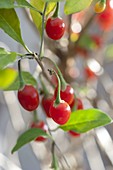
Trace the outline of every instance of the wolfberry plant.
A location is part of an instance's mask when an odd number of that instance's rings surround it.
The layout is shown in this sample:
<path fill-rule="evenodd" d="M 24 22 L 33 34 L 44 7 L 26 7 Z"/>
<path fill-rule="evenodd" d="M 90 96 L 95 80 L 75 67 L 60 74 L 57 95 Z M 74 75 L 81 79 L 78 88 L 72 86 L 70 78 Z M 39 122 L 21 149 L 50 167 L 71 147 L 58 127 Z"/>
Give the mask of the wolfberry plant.
<path fill-rule="evenodd" d="M 85 109 L 85 108 L 80 95 L 80 87 L 83 82 L 84 88 L 87 82 L 93 81 L 97 80 L 98 74 L 98 64 L 95 70 L 91 68 L 91 64 L 90 54 L 100 49 L 104 41 L 99 35 L 91 35 L 87 33 L 87 29 L 93 21 L 97 23 L 103 31 L 107 31 L 113 28 L 112 18 L 113 14 L 113 9 L 111 8 L 109 0 L 101 0 L 97 2 L 90 0 L 65 0 L 63 4 L 60 0 L 32 0 L 29 2 L 25 0 L 0 0 L 0 28 L 7 34 L 21 45 L 26 51 L 24 54 L 17 51 L 7 51 L 6 49 L 0 48 L 0 89 L 5 91 L 11 90 L 18 91 L 17 97 L 19 102 L 18 102 L 25 110 L 30 111 L 33 116 L 33 120 L 32 124 L 27 131 L 23 132 L 18 139 L 16 144 L 12 150 L 12 154 L 26 144 L 34 140 L 36 142 L 44 142 L 48 137 L 52 142 L 52 156 L 51 165 L 53 169 L 59 169 L 59 164 L 56 158 L 55 148 L 56 142 L 52 136 L 52 131 L 50 127 L 47 127 L 46 122 L 38 118 L 38 107 L 42 107 L 46 119 L 52 119 L 57 123 L 57 127 L 55 130 L 61 129 L 69 133 L 73 136 L 80 137 L 80 134 L 95 128 L 109 124 L 112 120 L 106 113 L 96 108 Z M 21 29 L 18 16 L 16 12 L 16 8 L 28 8 L 29 10 L 28 15 L 31 15 L 32 21 L 38 29 L 40 41 L 40 47 L 38 51 L 33 51 L 25 44 L 21 34 Z M 36 73 L 39 75 L 38 81 L 28 72 L 21 71 L 21 61 L 25 59 L 33 60 L 38 64 L 42 71 Z M 81 56 L 82 62 L 82 73 L 77 78 L 77 71 L 73 66 L 73 62 L 76 62 L 78 56 Z M 51 52 L 53 56 L 56 54 L 60 61 L 59 66 L 48 56 L 47 49 Z M 8 65 L 15 62 L 18 62 L 18 71 Z M 59 5 L 64 6 L 64 13 L 60 10 Z M 83 27 L 82 32 L 80 23 L 82 23 Z M 52 88 L 52 93 L 51 91 L 48 87 Z M 51 67 L 46 64 L 50 63 Z M 95 14 L 95 12 L 99 13 L 101 14 Z M 77 82 L 78 86 L 75 86 Z M 38 102 L 42 100 L 42 103 Z"/>

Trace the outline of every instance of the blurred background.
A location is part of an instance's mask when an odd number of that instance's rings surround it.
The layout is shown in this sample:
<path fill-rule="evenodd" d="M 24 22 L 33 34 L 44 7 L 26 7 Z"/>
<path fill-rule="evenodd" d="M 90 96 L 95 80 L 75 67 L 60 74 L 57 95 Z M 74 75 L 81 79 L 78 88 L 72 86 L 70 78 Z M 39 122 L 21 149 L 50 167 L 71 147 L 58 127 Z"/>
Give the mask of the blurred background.
<path fill-rule="evenodd" d="M 64 19 L 66 24 L 66 30 L 65 34 L 61 40 L 54 42 L 47 37 L 45 32 L 45 55 L 55 61 L 59 66 L 67 82 L 71 83 L 75 91 L 76 96 L 82 100 L 84 109 L 95 107 L 100 109 L 105 112 L 113 118 L 113 33 L 112 35 L 113 27 L 113 0 L 108 0 L 106 10 L 101 14 L 95 14 L 93 8 L 94 8 L 94 4 L 88 9 L 82 12 L 68 16 L 63 16 L 63 3 L 61 3 L 61 15 Z M 18 137 L 22 132 L 29 128 L 33 118 L 32 114 L 22 109 L 17 100 L 17 92 L 11 91 L 0 91 L 0 170 L 51 170 L 51 141 L 48 140 L 43 143 L 32 142 L 26 145 L 17 152 L 12 155 L 11 150 L 15 144 Z M 60 130 L 52 133 L 59 148 L 56 148 L 56 152 L 60 161 L 60 170 L 113 170 L 113 125 L 111 124 L 105 127 L 101 127 L 76 137 L 73 136 Z M 20 20 L 22 32 L 22 36 L 25 42 L 31 51 L 39 52 L 40 42 L 38 31 L 32 21 L 32 20 L 28 10 L 22 9 L 16 9 Z M 25 52 L 24 49 L 1 30 L 0 31 L 0 46 L 11 51 L 21 52 Z M 35 62 L 27 59 L 22 61 L 22 69 L 29 72 L 38 80 L 40 69 Z M 41 119 L 45 119 L 45 116 L 41 107 L 39 107 L 37 113 Z M 53 130 L 56 125 L 53 121 L 47 118 L 47 122 Z M 15 63 L 9 66 L 17 69 L 17 63 Z M 51 67 L 51 63 L 47 63 L 47 67 Z M 53 83 L 55 83 L 55 79 L 52 79 Z"/>

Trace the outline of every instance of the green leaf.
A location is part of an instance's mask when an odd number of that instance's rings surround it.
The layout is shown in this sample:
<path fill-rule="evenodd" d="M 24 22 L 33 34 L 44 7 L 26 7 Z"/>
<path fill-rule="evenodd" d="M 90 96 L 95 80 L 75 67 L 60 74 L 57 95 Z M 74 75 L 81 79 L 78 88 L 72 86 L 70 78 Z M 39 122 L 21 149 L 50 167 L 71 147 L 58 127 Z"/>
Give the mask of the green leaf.
<path fill-rule="evenodd" d="M 32 4 L 30 4 L 25 0 L 16 0 L 17 4 L 21 7 L 28 7 L 33 9 L 35 8 L 30 5 Z"/>
<path fill-rule="evenodd" d="M 19 149 L 26 144 L 36 139 L 37 137 L 42 136 L 46 137 L 50 137 L 48 134 L 39 128 L 32 128 L 28 130 L 21 135 L 18 139 L 16 144 L 12 150 L 11 153 L 13 153 Z"/>
<path fill-rule="evenodd" d="M 13 70 L 15 69 L 9 68 L 5 68 L 7 69 L 0 70 L 0 89 L 3 90 L 9 87 L 15 80 L 17 76 L 17 71 Z"/>
<path fill-rule="evenodd" d="M 13 8 L 14 6 L 14 0 L 0 0 L 0 8 L 3 8 L 1 9 L 6 8 Z"/>
<path fill-rule="evenodd" d="M 66 0 L 42 0 L 45 2 L 57 2 L 64 1 Z"/>
<path fill-rule="evenodd" d="M 14 9 L 0 9 L 0 28 L 4 30 L 5 34 L 6 33 L 15 40 L 21 44 L 25 47 L 24 43 L 21 36 L 20 27 L 20 23 L 17 15 Z"/>
<path fill-rule="evenodd" d="M 2 48 L 0 48 L 0 70 L 7 66 L 9 64 L 15 61 L 16 59 L 16 55 L 18 55 L 14 52 L 9 52 Z"/>
<path fill-rule="evenodd" d="M 105 125 L 111 122 L 112 121 L 110 117 L 103 112 L 97 109 L 90 109 L 86 110 L 80 110 L 73 112 L 72 113 L 70 118 L 68 122 L 65 124 L 59 127 L 62 129 L 66 131 L 73 130 L 74 130 L 79 133 L 83 133 L 88 131 L 94 128 Z"/>
<path fill-rule="evenodd" d="M 42 26 L 42 16 L 38 13 L 36 11 L 30 10 L 30 11 L 33 21 L 35 24 L 41 36 Z M 42 12 L 43 12 L 45 4 L 43 1 L 44 0 L 37 0 L 39 1 L 33 0 L 31 0 L 31 5 L 33 6 L 38 10 Z M 53 11 L 56 5 L 56 3 L 52 2 L 50 4 L 49 2 L 46 10 L 46 16 L 48 16 L 49 15 L 51 11 Z"/>
<path fill-rule="evenodd" d="M 35 8 L 29 3 L 25 0 L 0 0 L 0 9 L 5 9 L 3 8 L 7 9 L 21 7 L 25 7 L 30 8 L 34 10 L 36 10 L 36 8 Z"/>
<path fill-rule="evenodd" d="M 24 7 L 25 9 L 25 7 L 29 8 L 38 12 L 41 12 L 39 11 L 29 3 L 25 0 L 16 0 L 16 1 L 18 5 L 18 6 L 15 7 Z"/>
<path fill-rule="evenodd" d="M 90 6 L 90 5 L 92 1 L 93 0 L 66 0 L 65 6 L 64 7 L 64 11 L 66 15 L 69 15 L 70 14 L 79 12 L 85 9 Z"/>
<path fill-rule="evenodd" d="M 25 84 L 34 85 L 32 86 L 37 86 L 37 82 L 32 75 L 28 72 L 22 72 L 22 76 L 25 83 Z M 19 74 L 16 79 L 9 87 L 5 89 L 6 91 L 13 90 L 18 90 L 20 86 L 20 83 Z"/>

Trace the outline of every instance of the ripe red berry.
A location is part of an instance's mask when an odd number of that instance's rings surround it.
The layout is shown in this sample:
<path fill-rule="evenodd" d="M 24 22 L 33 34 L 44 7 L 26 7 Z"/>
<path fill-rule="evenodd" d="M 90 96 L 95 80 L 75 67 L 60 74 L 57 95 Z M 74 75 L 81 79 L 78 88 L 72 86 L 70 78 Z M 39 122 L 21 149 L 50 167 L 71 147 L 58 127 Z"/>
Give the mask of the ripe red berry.
<path fill-rule="evenodd" d="M 80 134 L 74 131 L 70 130 L 68 133 L 73 137 L 79 137 L 80 135 Z"/>
<path fill-rule="evenodd" d="M 75 99 L 76 101 L 75 97 L 73 101 L 70 105 L 71 110 L 74 106 L 75 104 Z"/>
<path fill-rule="evenodd" d="M 47 132 L 48 128 L 46 124 L 42 121 L 38 121 L 40 122 L 33 122 L 31 126 L 31 128 L 37 128 L 41 129 L 45 132 Z M 42 136 L 40 136 L 36 138 L 35 141 L 40 142 L 45 141 L 47 139 Z"/>
<path fill-rule="evenodd" d="M 33 111 L 34 110 L 38 107 L 39 103 L 39 98 L 38 91 L 31 85 L 25 85 L 24 88 L 18 91 L 18 99 L 23 108 L 29 111 Z"/>
<path fill-rule="evenodd" d="M 76 106 L 76 110 L 82 110 L 83 109 L 83 105 L 82 101 L 78 98 L 75 98 L 70 106 L 70 107 L 72 110 L 74 106 Z"/>
<path fill-rule="evenodd" d="M 52 40 L 56 40 L 60 39 L 63 35 L 65 30 L 65 26 L 64 22 L 62 18 L 56 17 L 58 18 L 50 18 L 47 20 L 46 27 L 46 32 L 49 38 L 54 39 Z"/>
<path fill-rule="evenodd" d="M 65 90 L 63 92 L 61 89 L 60 94 L 61 99 L 68 103 L 69 105 L 73 102 L 74 98 L 74 89 L 69 85 L 67 85 Z M 54 95 L 56 99 L 58 88 L 59 87 L 56 87 Z"/>
<path fill-rule="evenodd" d="M 49 113 L 50 113 L 52 119 L 57 123 L 61 125 L 65 124 L 69 119 L 70 117 L 71 111 L 70 107 L 65 101 L 61 100 L 61 102 L 57 105 L 55 105 L 55 100 L 53 103 L 50 107 Z"/>
<path fill-rule="evenodd" d="M 42 99 L 42 106 L 45 111 L 46 115 L 49 117 L 51 117 L 49 113 L 49 111 L 50 107 L 54 100 L 54 96 L 50 95 L 48 96 L 44 96 Z"/>
<path fill-rule="evenodd" d="M 82 102 L 78 97 L 76 103 L 77 101 L 77 110 L 82 110 L 83 108 L 83 103 Z"/>

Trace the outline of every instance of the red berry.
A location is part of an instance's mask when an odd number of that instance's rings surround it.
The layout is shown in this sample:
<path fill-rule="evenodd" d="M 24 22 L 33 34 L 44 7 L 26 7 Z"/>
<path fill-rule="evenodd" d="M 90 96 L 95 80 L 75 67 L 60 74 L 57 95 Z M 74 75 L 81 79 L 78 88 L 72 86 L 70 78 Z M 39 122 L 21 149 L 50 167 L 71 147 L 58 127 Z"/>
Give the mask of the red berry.
<path fill-rule="evenodd" d="M 24 88 L 18 91 L 18 99 L 20 103 L 23 107 L 25 109 L 29 111 L 33 111 L 34 110 L 38 107 L 39 103 L 39 98 L 38 91 L 31 85 L 25 85 Z"/>
<path fill-rule="evenodd" d="M 46 27 L 46 32 L 49 38 L 54 39 L 52 40 L 56 40 L 60 39 L 63 35 L 65 30 L 65 26 L 64 22 L 62 18 L 56 17 L 58 18 L 50 18 L 47 20 Z"/>
<path fill-rule="evenodd" d="M 46 124 L 42 121 L 38 121 L 40 122 L 33 122 L 31 126 L 31 128 L 37 128 L 41 129 L 45 132 L 47 132 L 48 128 Z M 40 142 L 45 141 L 47 139 L 42 136 L 40 136 L 36 138 L 35 141 Z"/>
<path fill-rule="evenodd" d="M 55 100 L 53 103 L 50 107 L 49 113 L 50 113 L 52 119 L 57 123 L 61 125 L 65 124 L 69 119 L 70 118 L 71 110 L 69 104 L 62 100 L 61 101 L 58 105 L 55 105 Z"/>
<path fill-rule="evenodd" d="M 69 85 L 67 85 L 65 90 L 63 92 L 61 89 L 60 94 L 61 99 L 68 103 L 69 105 L 73 102 L 74 98 L 74 89 Z M 58 89 L 58 87 L 56 87 L 55 92 L 54 96 L 55 94 L 55 98 L 56 98 Z"/>
<path fill-rule="evenodd" d="M 70 106 L 70 107 L 72 110 L 74 106 L 76 106 L 76 110 L 82 110 L 83 109 L 83 105 L 81 100 L 79 98 L 75 98 Z"/>
<path fill-rule="evenodd" d="M 75 104 L 75 97 L 73 101 L 70 105 L 71 110 L 74 106 Z"/>
<path fill-rule="evenodd" d="M 77 98 L 77 110 L 82 110 L 83 109 L 83 105 L 81 100 Z"/>
<path fill-rule="evenodd" d="M 79 137 L 80 135 L 80 134 L 74 131 L 70 130 L 68 133 L 72 136 L 75 137 Z"/>
<path fill-rule="evenodd" d="M 51 95 L 47 96 L 44 96 L 42 99 L 42 104 L 43 108 L 45 111 L 45 112 L 48 117 L 51 117 L 49 113 L 49 111 L 50 107 L 54 100 L 54 97 Z"/>

